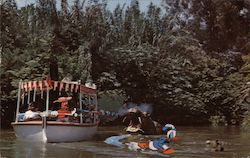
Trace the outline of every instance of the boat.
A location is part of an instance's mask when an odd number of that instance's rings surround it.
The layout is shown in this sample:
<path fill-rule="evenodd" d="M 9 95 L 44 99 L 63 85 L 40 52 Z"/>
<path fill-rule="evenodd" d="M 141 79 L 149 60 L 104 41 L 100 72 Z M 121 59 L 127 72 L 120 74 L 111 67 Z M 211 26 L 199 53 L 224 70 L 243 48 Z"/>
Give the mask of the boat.
<path fill-rule="evenodd" d="M 97 94 L 96 85 L 91 83 L 86 84 L 82 85 L 80 81 L 75 82 L 67 81 L 56 81 L 45 79 L 47 80 L 35 81 L 29 81 L 23 82 L 22 79 L 19 83 L 17 102 L 16 114 L 15 121 L 11 123 L 14 129 L 16 137 L 20 140 L 32 141 L 41 142 L 73 142 L 86 140 L 90 139 L 94 136 L 97 131 L 99 120 L 99 114 L 97 110 Z M 58 101 L 52 100 L 52 93 L 58 93 L 58 96 L 67 95 L 72 95 L 76 103 L 73 105 L 73 110 L 68 113 L 64 115 L 65 119 L 63 120 L 58 119 L 58 111 L 54 110 L 54 105 Z M 21 112 L 23 107 L 27 106 L 37 101 L 39 97 L 43 98 L 45 103 L 41 109 L 46 109 L 43 111 L 34 112 L 39 114 L 39 117 L 33 118 L 25 119 L 25 114 L 28 113 Z M 92 109 L 86 109 L 86 105 L 92 105 Z"/>

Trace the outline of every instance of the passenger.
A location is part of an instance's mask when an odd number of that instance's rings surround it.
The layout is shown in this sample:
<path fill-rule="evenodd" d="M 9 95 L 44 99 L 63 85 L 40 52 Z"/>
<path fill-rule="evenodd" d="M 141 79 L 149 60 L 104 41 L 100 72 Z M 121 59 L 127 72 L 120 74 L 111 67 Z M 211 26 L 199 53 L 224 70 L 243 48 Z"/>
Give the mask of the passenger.
<path fill-rule="evenodd" d="M 67 121 L 66 117 L 64 117 L 68 114 L 72 114 L 71 113 L 68 109 L 69 109 L 68 106 L 68 101 L 72 99 L 72 97 L 59 97 L 61 98 L 57 98 L 59 99 L 53 102 L 55 103 L 56 102 L 61 102 L 61 107 L 58 111 L 57 110 L 58 114 L 57 120 L 60 121 Z"/>
<path fill-rule="evenodd" d="M 96 110 L 96 106 L 93 104 L 91 104 L 88 106 L 88 110 L 91 111 L 95 111 Z"/>
<path fill-rule="evenodd" d="M 29 110 L 25 112 L 24 116 L 24 120 L 30 120 L 33 119 L 31 120 L 36 119 L 41 118 L 41 117 L 38 111 L 38 108 L 37 108 L 35 103 L 33 102 L 31 103 L 30 104 L 28 109 Z"/>
<path fill-rule="evenodd" d="M 94 113 L 91 112 L 96 110 L 96 106 L 94 104 L 90 104 L 89 106 L 88 104 L 88 110 L 89 112 L 84 114 L 84 122 L 89 123 L 94 122 L 94 117 L 95 119 Z"/>

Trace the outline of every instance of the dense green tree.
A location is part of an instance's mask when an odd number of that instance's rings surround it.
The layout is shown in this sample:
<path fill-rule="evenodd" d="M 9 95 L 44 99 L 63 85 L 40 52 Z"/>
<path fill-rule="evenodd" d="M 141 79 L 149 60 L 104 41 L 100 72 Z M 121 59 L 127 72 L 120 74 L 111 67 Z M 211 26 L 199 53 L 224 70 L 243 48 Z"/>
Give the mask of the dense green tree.
<path fill-rule="evenodd" d="M 67 0 L 61 0 L 61 10 L 56 9 L 56 0 L 40 0 L 33 4 L 17 9 L 15 1 L 11 0 L 1 3 L 1 92 L 1 117 L 7 124 L 12 120 L 18 83 L 19 80 L 39 80 L 52 69 L 51 75 L 60 80 L 70 74 L 73 80 L 92 81 L 96 83 L 100 92 L 109 92 L 122 93 L 132 101 L 138 103 L 146 102 L 154 105 L 153 117 L 164 122 L 168 121 L 182 123 L 209 123 L 240 124 L 243 120 L 246 125 L 249 119 L 249 56 L 250 46 L 249 41 L 250 5 L 248 1 L 204 0 L 200 1 L 192 0 L 177 0 L 165 1 L 165 11 L 151 3 L 146 12 L 140 11 L 140 1 L 133 0 L 128 7 L 118 5 L 113 12 L 108 10 L 106 2 L 100 3 L 93 0 L 87 3 L 77 0 L 70 6 Z"/>

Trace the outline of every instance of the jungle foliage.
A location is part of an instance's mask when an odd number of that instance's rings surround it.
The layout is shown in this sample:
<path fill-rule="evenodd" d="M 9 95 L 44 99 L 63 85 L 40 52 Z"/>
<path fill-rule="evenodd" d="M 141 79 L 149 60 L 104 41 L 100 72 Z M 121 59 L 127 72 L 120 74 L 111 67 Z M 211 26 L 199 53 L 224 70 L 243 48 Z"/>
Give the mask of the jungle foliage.
<path fill-rule="evenodd" d="M 217 124 L 240 124 L 249 125 L 250 85 L 250 4 L 248 0 L 178 0 L 164 1 L 164 8 L 150 4 L 147 11 L 140 11 L 139 6 L 139 1 L 133 0 L 128 8 L 118 4 L 114 11 L 109 11 L 105 2 L 90 1 L 88 2 L 77 0 L 70 7 L 67 0 L 61 0 L 61 9 L 56 8 L 56 0 L 37 0 L 36 5 L 32 4 L 21 8 L 16 7 L 15 0 L 10 0 L 1 2 L 1 47 L 1 123 L 9 123 L 13 116 L 18 80 L 30 80 L 41 79 L 49 70 L 49 64 L 54 63 L 58 64 L 59 70 L 59 80 L 70 74 L 74 80 L 89 81 L 96 83 L 100 92 L 114 92 L 126 96 L 130 101 L 138 103 L 146 102 L 154 105 L 153 117 L 162 122 L 169 122 L 186 124 L 205 123 L 211 122 Z"/>

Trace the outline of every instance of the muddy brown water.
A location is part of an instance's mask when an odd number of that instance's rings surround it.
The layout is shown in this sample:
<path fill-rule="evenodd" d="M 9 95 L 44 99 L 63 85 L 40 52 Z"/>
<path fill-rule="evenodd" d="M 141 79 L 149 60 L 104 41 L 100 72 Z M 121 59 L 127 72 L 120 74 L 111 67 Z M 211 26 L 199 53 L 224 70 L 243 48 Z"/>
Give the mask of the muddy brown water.
<path fill-rule="evenodd" d="M 18 141 L 15 136 L 13 130 L 1 130 L 0 136 L 0 157 L 3 158 L 119 158 L 134 157 L 138 158 L 163 157 L 157 153 L 143 153 L 129 150 L 126 146 L 122 147 L 118 147 L 114 145 L 107 144 L 103 141 L 110 136 L 120 135 L 123 127 L 99 127 L 98 132 L 93 139 L 94 140 L 70 143 L 34 143 Z M 239 129 L 238 127 L 177 127 L 177 135 L 179 140 L 170 144 L 175 149 L 175 153 L 167 157 L 180 158 L 250 158 L 250 133 Z M 208 138 L 213 140 L 218 139 L 224 142 L 225 151 L 219 152 L 214 151 L 213 148 L 208 147 L 205 142 Z M 157 136 L 150 136 L 151 139 L 159 137 Z"/>

